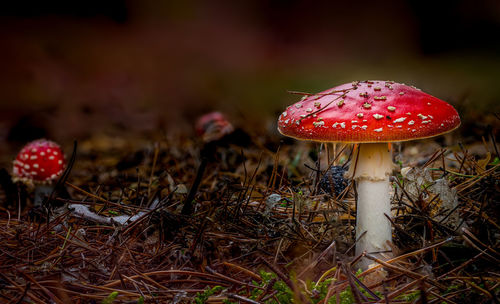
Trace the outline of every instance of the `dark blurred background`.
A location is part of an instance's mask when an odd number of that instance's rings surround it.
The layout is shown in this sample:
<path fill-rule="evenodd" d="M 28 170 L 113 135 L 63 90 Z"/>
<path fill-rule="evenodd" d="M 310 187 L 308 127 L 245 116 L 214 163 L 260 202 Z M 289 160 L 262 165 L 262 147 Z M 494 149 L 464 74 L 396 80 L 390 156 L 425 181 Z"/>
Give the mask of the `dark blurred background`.
<path fill-rule="evenodd" d="M 450 102 L 459 110 L 464 121 L 463 133 L 499 122 L 492 114 L 500 108 L 500 1 L 494 0 L 322 1 L 290 0 L 265 1 L 261 0 L 236 1 L 224 0 L 198 1 L 135 1 L 113 0 L 37 1 L 19 0 L 4 2 L 0 5 L 0 141 L 21 142 L 42 136 L 63 140 L 85 138 L 97 132 L 115 134 L 162 129 L 167 131 L 185 127 L 191 132 L 193 120 L 201 113 L 214 109 L 226 112 L 241 125 L 275 119 L 284 106 L 299 99 L 286 90 L 316 92 L 351 80 L 388 79 L 415 85 L 427 92 Z"/>

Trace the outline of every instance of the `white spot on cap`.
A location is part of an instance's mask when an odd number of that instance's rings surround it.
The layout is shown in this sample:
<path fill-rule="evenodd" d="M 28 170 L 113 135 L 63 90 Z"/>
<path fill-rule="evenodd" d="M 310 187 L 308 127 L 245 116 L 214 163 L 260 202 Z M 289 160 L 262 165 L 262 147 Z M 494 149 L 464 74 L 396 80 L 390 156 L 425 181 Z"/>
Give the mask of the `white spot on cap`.
<path fill-rule="evenodd" d="M 43 151 L 41 151 L 40 154 L 41 156 L 45 156 L 47 154 Z"/>
<path fill-rule="evenodd" d="M 324 125 L 326 123 L 324 121 L 321 121 L 317 122 L 313 122 L 313 125 L 316 127 L 320 127 Z"/>
<path fill-rule="evenodd" d="M 412 120 L 408 122 L 408 125 L 413 125 L 415 122 Z"/>
<path fill-rule="evenodd" d="M 385 100 L 388 98 L 385 96 L 378 96 L 380 97 L 375 96 L 374 99 L 375 100 Z"/>
<path fill-rule="evenodd" d="M 411 115 L 411 112 L 407 112 L 406 115 Z"/>
<path fill-rule="evenodd" d="M 428 115 L 429 118 L 432 119 L 433 119 L 433 116 L 432 115 Z"/>
<path fill-rule="evenodd" d="M 359 122 L 356 120 L 352 120 L 351 123 L 354 123 L 352 124 Z"/>
<path fill-rule="evenodd" d="M 337 122 L 336 122 L 331 126 L 334 128 L 336 128 L 339 123 Z"/>
<path fill-rule="evenodd" d="M 355 125 L 352 125 L 352 128 L 353 130 L 357 128 L 359 126 Z"/>
<path fill-rule="evenodd" d="M 24 167 L 24 169 L 28 170 L 29 168 L 30 170 L 30 166 L 27 164 L 25 164 Z"/>
<path fill-rule="evenodd" d="M 443 127 L 444 127 L 444 124 L 442 122 L 440 126 Z"/>
<path fill-rule="evenodd" d="M 321 107 L 321 103 L 319 102 L 315 102 L 314 105 L 315 107 L 320 108 Z"/>
<path fill-rule="evenodd" d="M 410 131 L 415 132 L 416 132 L 416 129 L 413 129 Z"/>
<path fill-rule="evenodd" d="M 32 148 L 31 151 L 32 153 L 36 153 L 37 151 L 37 149 L 36 148 Z"/>
<path fill-rule="evenodd" d="M 384 117 L 383 115 L 377 114 L 373 114 L 373 117 L 378 120 Z"/>
<path fill-rule="evenodd" d="M 26 160 L 30 157 L 29 156 L 28 154 L 23 154 L 23 159 Z"/>
<path fill-rule="evenodd" d="M 388 106 L 387 109 L 392 112 L 394 112 L 396 108 L 393 106 Z"/>
<path fill-rule="evenodd" d="M 396 123 L 400 123 L 405 121 L 406 119 L 406 117 L 401 117 L 399 118 L 394 120 L 393 122 Z"/>
<path fill-rule="evenodd" d="M 399 96 L 400 94 L 401 96 L 405 94 L 405 92 L 399 92 Z"/>
<path fill-rule="evenodd" d="M 302 104 L 297 103 L 296 105 L 295 103 L 295 107 L 298 109 L 302 107 Z"/>
<path fill-rule="evenodd" d="M 307 107 L 306 112 L 312 112 L 313 111 L 312 108 L 308 108 Z"/>
<path fill-rule="evenodd" d="M 367 129 L 367 125 L 365 125 L 361 126 L 362 129 L 365 130 Z"/>
<path fill-rule="evenodd" d="M 38 163 L 34 163 L 33 166 L 35 168 L 39 168 L 39 164 Z M 62 161 L 61 160 L 61 162 L 62 162 Z"/>
<path fill-rule="evenodd" d="M 428 120 L 424 121 L 422 121 L 422 124 L 427 124 L 431 122 Z"/>
<path fill-rule="evenodd" d="M 289 119 L 287 119 L 283 122 L 286 124 L 288 124 L 289 123 Z"/>
<path fill-rule="evenodd" d="M 343 123 L 340 123 L 341 128 L 345 128 L 345 122 L 341 122 Z"/>
<path fill-rule="evenodd" d="M 399 128 L 402 128 L 402 125 L 398 125 L 395 127 Z"/>
<path fill-rule="evenodd" d="M 356 115 L 358 118 L 362 118 L 364 116 L 363 113 L 359 113 Z"/>
<path fill-rule="evenodd" d="M 363 104 L 363 107 L 366 109 L 370 109 L 371 108 L 371 104 L 366 102 Z"/>
<path fill-rule="evenodd" d="M 375 129 L 373 130 L 376 132 L 382 132 L 383 130 L 382 126 L 381 128 Z"/>
<path fill-rule="evenodd" d="M 49 160 L 53 160 L 56 158 L 53 156 L 49 156 L 49 158 L 48 156 Z"/>
<path fill-rule="evenodd" d="M 30 156 L 31 161 L 32 160 L 36 160 L 38 157 L 35 155 L 31 155 L 33 156 Z"/>
<path fill-rule="evenodd" d="M 426 116 L 425 116 L 419 113 L 419 114 L 416 115 L 419 117 L 423 120 L 424 120 L 428 117 Z"/>
<path fill-rule="evenodd" d="M 282 113 L 282 116 L 285 117 L 287 116 L 287 112 L 286 111 Z"/>

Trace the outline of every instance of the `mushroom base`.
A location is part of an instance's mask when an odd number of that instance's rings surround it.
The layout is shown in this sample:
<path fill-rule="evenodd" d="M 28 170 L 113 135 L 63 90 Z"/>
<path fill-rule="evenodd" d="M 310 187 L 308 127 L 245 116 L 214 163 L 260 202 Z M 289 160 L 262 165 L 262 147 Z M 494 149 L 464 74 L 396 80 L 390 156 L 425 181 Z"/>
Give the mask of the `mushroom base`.
<path fill-rule="evenodd" d="M 44 199 L 50 195 L 54 189 L 53 185 L 48 185 L 42 184 L 36 186 L 34 196 L 34 201 L 33 203 L 35 207 L 42 206 Z"/>
<path fill-rule="evenodd" d="M 365 251 L 383 260 L 387 260 L 392 254 L 392 252 L 385 252 L 392 250 L 387 242 L 392 242 L 392 237 L 391 224 L 385 215 L 391 216 L 390 203 L 390 197 L 389 193 L 390 187 L 389 179 L 383 181 L 373 181 L 365 179 L 359 180 L 357 184 L 358 199 L 357 210 L 356 237 L 361 237 L 356 244 L 356 255 L 363 253 Z M 357 267 L 367 268 L 369 264 L 374 262 L 363 257 Z M 366 231 L 365 235 L 361 236 Z"/>
<path fill-rule="evenodd" d="M 391 224 L 386 215 L 391 217 L 390 194 L 390 186 L 389 177 L 394 167 L 392 162 L 391 151 L 386 143 L 378 144 L 360 144 L 358 153 L 356 153 L 356 158 L 351 166 L 352 170 L 348 174 L 355 179 L 357 183 L 357 209 L 356 238 L 359 239 L 356 245 L 356 254 L 362 254 L 364 251 L 384 260 L 392 256 L 391 248 L 388 243 L 392 242 L 392 235 Z M 357 266 L 365 269 L 373 262 L 363 257 Z"/>

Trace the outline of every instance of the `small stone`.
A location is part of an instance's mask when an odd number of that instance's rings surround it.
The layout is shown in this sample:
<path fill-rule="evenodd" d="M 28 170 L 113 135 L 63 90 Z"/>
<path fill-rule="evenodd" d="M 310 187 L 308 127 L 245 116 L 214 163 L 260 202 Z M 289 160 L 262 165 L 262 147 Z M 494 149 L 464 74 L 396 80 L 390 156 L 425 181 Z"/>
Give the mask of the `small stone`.
<path fill-rule="evenodd" d="M 266 199 L 266 204 L 275 204 L 281 201 L 282 198 L 281 195 L 277 194 L 270 194 Z"/>

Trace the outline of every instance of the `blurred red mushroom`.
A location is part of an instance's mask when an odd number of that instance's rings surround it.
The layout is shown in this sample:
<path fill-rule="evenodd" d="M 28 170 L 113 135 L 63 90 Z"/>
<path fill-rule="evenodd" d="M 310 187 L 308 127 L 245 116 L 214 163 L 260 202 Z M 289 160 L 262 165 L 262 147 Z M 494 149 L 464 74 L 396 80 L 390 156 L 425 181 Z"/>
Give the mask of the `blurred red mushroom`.
<path fill-rule="evenodd" d="M 34 202 L 35 206 L 40 206 L 45 196 L 49 195 L 53 190 L 52 183 L 62 175 L 66 164 L 65 157 L 60 146 L 54 142 L 44 139 L 40 139 L 31 142 L 23 147 L 13 162 L 13 177 L 14 181 L 21 181 L 29 186 L 35 186 L 35 198 Z"/>
<path fill-rule="evenodd" d="M 387 143 L 432 137 L 452 131 L 460 125 L 459 115 L 450 104 L 410 86 L 389 81 L 358 81 L 338 86 L 317 94 L 309 95 L 299 102 L 289 107 L 279 116 L 278 129 L 284 135 L 299 139 L 326 142 L 360 143 L 349 170 L 348 175 L 356 180 L 358 197 L 357 208 L 356 239 L 359 239 L 356 248 L 356 253 L 369 252 L 381 253 L 378 257 L 391 256 L 391 249 L 388 243 L 392 241 L 391 223 L 385 216 L 391 217 L 389 176 L 393 168 L 391 153 Z M 363 259 L 361 266 L 366 268 L 368 262 Z"/>
<path fill-rule="evenodd" d="M 195 128 L 197 135 L 201 137 L 204 142 L 209 142 L 219 140 L 225 136 L 233 132 L 234 128 L 233 126 L 222 113 L 218 112 L 212 112 L 203 115 L 199 117 L 196 123 Z"/>
<path fill-rule="evenodd" d="M 197 192 L 209 160 L 213 159 L 217 145 L 221 143 L 225 139 L 234 132 L 234 127 L 221 112 L 212 112 L 203 115 L 198 119 L 195 125 L 195 130 L 198 136 L 203 140 L 204 144 L 200 152 L 200 157 L 201 161 L 194 181 L 184 203 L 181 213 L 187 215 L 193 213 L 193 201 Z"/>

